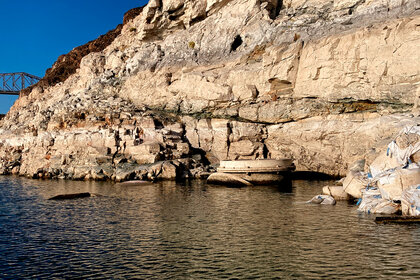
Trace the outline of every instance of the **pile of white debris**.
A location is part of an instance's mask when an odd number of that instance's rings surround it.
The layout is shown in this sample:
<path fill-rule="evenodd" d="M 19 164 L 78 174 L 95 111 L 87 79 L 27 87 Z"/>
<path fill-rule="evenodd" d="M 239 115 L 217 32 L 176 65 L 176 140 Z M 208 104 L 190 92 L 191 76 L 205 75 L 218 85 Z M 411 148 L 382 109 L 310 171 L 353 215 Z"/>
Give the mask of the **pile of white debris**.
<path fill-rule="evenodd" d="M 365 161 L 359 161 L 350 168 L 346 178 L 340 181 L 343 186 L 327 186 L 323 188 L 324 195 L 315 196 L 310 203 L 335 204 L 335 200 L 344 200 L 357 199 L 358 210 L 362 212 L 380 214 L 394 214 L 401 213 L 406 216 L 420 216 L 420 126 L 405 127 L 392 142 L 388 146 L 387 150 L 382 153 L 370 164 L 368 172 L 364 172 Z"/>

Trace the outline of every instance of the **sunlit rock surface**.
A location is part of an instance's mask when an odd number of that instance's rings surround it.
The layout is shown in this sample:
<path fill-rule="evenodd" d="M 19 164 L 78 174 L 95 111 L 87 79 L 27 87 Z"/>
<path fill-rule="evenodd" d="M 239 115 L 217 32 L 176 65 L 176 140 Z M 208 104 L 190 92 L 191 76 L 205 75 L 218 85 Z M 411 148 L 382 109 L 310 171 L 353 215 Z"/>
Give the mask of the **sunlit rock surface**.
<path fill-rule="evenodd" d="M 402 1 L 326 0 L 301 1 L 213 0 L 151 0 L 148 5 L 126 20 L 120 35 L 101 52 L 92 52 L 83 57 L 76 72 L 64 81 L 49 87 L 34 87 L 28 96 L 21 96 L 0 124 L 0 171 L 5 174 L 13 173 L 33 177 L 57 177 L 75 179 L 112 179 L 117 181 L 136 179 L 168 179 L 205 176 L 213 164 L 225 159 L 294 158 L 297 170 L 322 172 L 332 175 L 345 175 L 348 163 L 360 159 L 373 160 L 376 151 L 381 150 L 403 126 L 419 124 L 418 114 L 420 71 L 420 3 L 415 0 Z"/>

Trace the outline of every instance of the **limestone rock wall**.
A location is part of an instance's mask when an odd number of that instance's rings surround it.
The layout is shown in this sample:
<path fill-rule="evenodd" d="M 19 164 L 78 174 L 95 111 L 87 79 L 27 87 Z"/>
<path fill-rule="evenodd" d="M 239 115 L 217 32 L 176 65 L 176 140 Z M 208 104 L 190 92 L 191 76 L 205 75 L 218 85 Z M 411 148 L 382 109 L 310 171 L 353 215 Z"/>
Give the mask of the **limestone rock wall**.
<path fill-rule="evenodd" d="M 374 152 L 383 148 L 403 125 L 418 125 L 420 69 L 418 47 L 420 43 L 420 3 L 415 0 L 348 0 L 344 1 L 322 0 L 297 1 L 253 0 L 151 0 L 136 17 L 125 22 L 120 35 L 103 51 L 89 54 L 83 58 L 77 71 L 63 82 L 42 90 L 35 87 L 28 96 L 21 96 L 1 123 L 0 138 L 0 166 L 3 173 L 13 173 L 36 177 L 52 177 L 126 180 L 132 178 L 166 178 L 195 176 L 210 171 L 209 166 L 223 159 L 239 159 L 292 157 L 298 169 L 322 172 L 333 175 L 343 175 L 349 162 L 362 158 L 370 159 Z"/>

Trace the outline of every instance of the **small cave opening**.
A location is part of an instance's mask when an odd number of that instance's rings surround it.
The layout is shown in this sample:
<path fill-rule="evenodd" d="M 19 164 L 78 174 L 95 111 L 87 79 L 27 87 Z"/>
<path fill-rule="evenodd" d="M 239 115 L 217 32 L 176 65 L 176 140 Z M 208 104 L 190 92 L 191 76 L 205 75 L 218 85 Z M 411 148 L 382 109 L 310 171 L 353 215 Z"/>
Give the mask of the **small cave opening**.
<path fill-rule="evenodd" d="M 160 129 L 164 128 L 164 127 L 163 123 L 159 120 L 157 119 L 153 119 L 155 127 L 157 128 L 155 129 Z"/>
<path fill-rule="evenodd" d="M 272 20 L 275 20 L 278 16 L 279 15 L 281 10 L 283 7 L 283 0 L 264 0 L 263 3 L 265 2 L 267 3 L 267 7 L 265 8 L 269 11 L 269 15 Z"/>
<path fill-rule="evenodd" d="M 276 16 L 279 16 L 280 12 L 283 7 L 283 0 L 278 0 L 277 5 L 275 11 L 273 11 L 274 13 L 273 17 L 274 16 L 273 20 L 274 19 L 278 17 Z"/>
<path fill-rule="evenodd" d="M 243 41 L 240 35 L 237 35 L 234 40 L 231 46 L 231 52 L 234 52 L 242 45 Z"/>
<path fill-rule="evenodd" d="M 200 15 L 202 16 L 198 16 L 192 19 L 191 20 L 189 23 L 190 27 L 191 26 L 199 22 L 204 20 L 205 18 L 206 20 L 207 15 Z"/>

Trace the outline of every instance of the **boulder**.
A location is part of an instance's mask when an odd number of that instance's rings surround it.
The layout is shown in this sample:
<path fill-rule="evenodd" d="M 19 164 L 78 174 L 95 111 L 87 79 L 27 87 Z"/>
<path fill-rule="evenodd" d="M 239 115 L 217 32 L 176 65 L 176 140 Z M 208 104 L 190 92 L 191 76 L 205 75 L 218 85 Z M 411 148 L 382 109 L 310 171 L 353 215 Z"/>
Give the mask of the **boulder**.
<path fill-rule="evenodd" d="M 362 190 L 368 186 L 369 182 L 366 175 L 362 172 L 358 172 L 350 171 L 343 182 L 343 190 L 350 195 L 355 198 L 362 198 Z"/>
<path fill-rule="evenodd" d="M 166 180 L 175 180 L 177 177 L 177 167 L 173 164 L 170 162 L 164 162 L 162 165 L 161 174 L 157 177 Z"/>
<path fill-rule="evenodd" d="M 125 153 L 127 156 L 131 156 L 138 164 L 149 164 L 154 163 L 158 160 L 158 156 L 161 148 L 160 144 L 155 142 L 150 142 L 152 143 L 145 143 L 140 145 L 134 146 L 130 146 L 126 148 Z"/>
<path fill-rule="evenodd" d="M 324 187 L 323 188 L 323 194 L 326 195 L 332 196 L 336 201 L 341 200 L 350 200 L 351 198 L 351 196 L 347 193 L 344 190 L 343 186 L 326 186 Z"/>
<path fill-rule="evenodd" d="M 365 169 L 366 160 L 364 159 L 360 159 L 362 160 L 358 160 L 349 165 L 348 170 L 349 171 L 360 172 L 364 172 L 364 167 Z"/>

